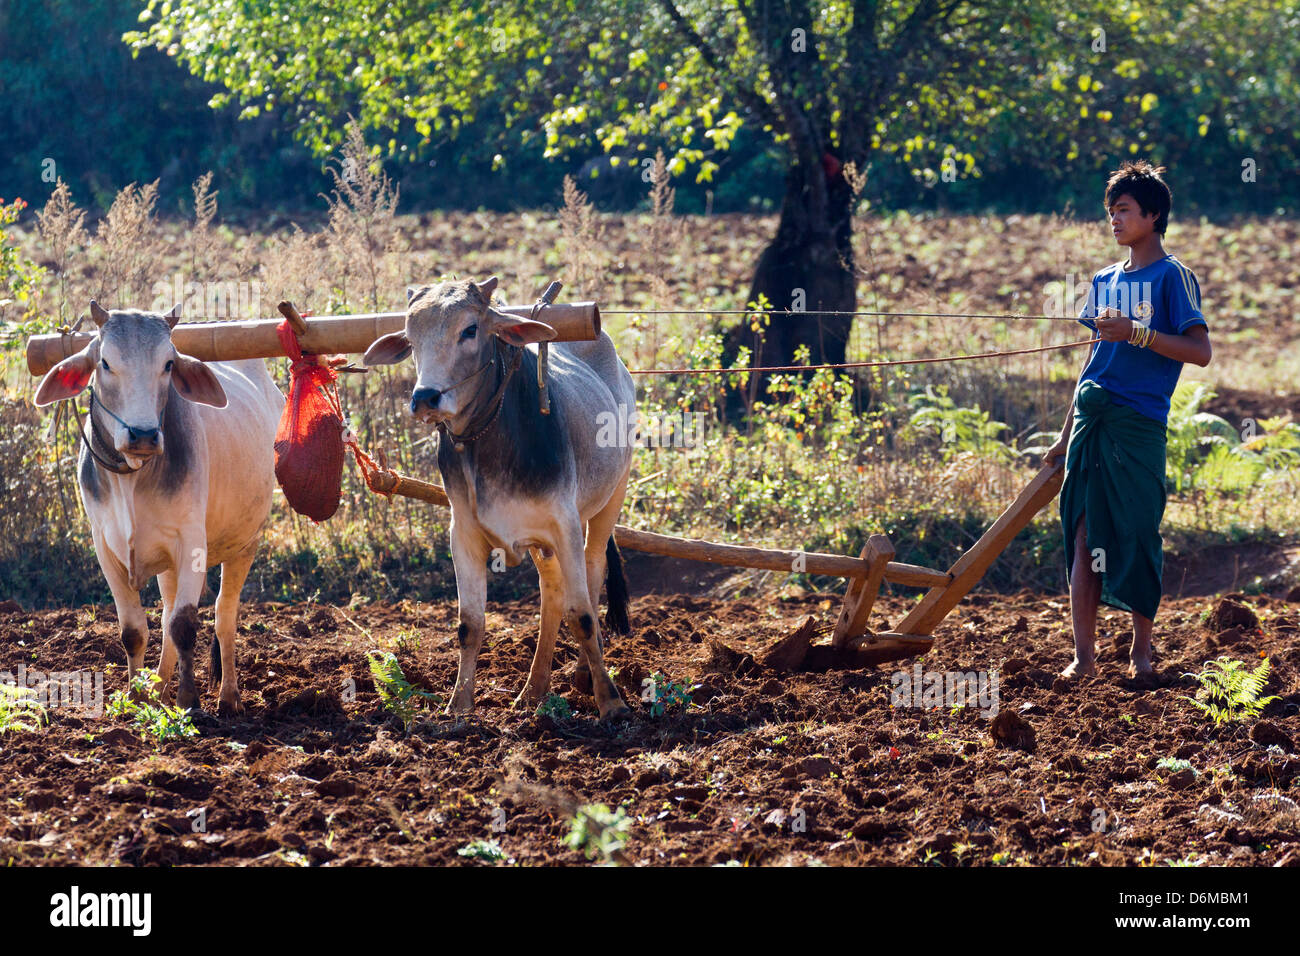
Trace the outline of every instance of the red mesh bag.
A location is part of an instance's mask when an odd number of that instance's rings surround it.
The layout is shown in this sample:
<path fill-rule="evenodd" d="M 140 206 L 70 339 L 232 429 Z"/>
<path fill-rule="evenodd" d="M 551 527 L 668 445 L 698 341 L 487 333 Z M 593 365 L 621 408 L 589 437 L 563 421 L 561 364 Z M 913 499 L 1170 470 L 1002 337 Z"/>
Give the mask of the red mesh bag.
<path fill-rule="evenodd" d="M 286 320 L 277 329 L 283 348 L 292 360 L 290 393 L 279 424 L 274 444 L 276 477 L 290 506 L 297 512 L 319 522 L 328 519 L 337 511 L 341 498 L 341 483 L 345 450 L 343 436 L 345 426 L 334 384 L 338 374 L 329 367 L 324 356 L 304 355 L 293 331 Z"/>

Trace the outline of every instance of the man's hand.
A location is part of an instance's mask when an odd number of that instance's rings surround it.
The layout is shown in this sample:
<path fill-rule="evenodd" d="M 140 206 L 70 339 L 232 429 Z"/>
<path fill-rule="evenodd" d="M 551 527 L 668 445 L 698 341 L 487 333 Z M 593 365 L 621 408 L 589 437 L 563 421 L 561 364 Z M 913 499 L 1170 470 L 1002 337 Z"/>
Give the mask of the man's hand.
<path fill-rule="evenodd" d="M 1064 433 L 1058 440 L 1046 453 L 1044 457 L 1045 462 L 1048 466 L 1054 464 L 1055 460 L 1066 455 L 1068 450 L 1069 438 L 1068 433 Z"/>
<path fill-rule="evenodd" d="M 1109 342 L 1121 342 L 1128 341 L 1133 329 L 1133 322 L 1122 314 L 1119 310 L 1112 308 L 1106 308 L 1098 316 L 1095 321 L 1100 335 L 1103 340 Z"/>

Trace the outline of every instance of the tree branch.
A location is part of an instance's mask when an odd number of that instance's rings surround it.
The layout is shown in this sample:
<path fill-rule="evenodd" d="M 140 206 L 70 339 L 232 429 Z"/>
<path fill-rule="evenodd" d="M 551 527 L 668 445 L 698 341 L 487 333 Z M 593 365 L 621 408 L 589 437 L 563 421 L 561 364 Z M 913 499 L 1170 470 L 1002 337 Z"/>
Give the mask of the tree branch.
<path fill-rule="evenodd" d="M 697 50 L 707 66 L 714 72 L 720 83 L 725 85 L 734 74 L 693 25 L 677 7 L 674 0 L 659 0 L 660 6 L 673 22 L 677 30 L 688 43 Z M 748 89 L 739 83 L 731 83 L 732 91 L 740 102 L 760 116 L 764 122 L 775 129 L 783 127 L 782 120 L 766 99 L 760 92 Z"/>

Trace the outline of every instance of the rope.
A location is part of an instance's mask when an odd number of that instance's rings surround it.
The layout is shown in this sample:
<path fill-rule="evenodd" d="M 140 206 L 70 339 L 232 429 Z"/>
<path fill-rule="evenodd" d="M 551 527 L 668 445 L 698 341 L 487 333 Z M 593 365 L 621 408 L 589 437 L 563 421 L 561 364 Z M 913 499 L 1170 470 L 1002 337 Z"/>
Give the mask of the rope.
<path fill-rule="evenodd" d="M 1014 350 L 927 358 L 869 362 L 771 367 L 708 368 L 698 369 L 691 368 L 628 370 L 633 375 L 669 374 L 718 374 L 798 372 L 827 369 L 877 368 L 903 365 L 928 364 L 1010 356 L 1073 348 L 1096 343 L 1099 339 L 1090 339 L 1070 343 Z"/>
<path fill-rule="evenodd" d="M 807 317 L 820 315 L 825 316 L 861 316 L 915 318 L 971 318 L 1013 320 L 1042 320 L 1078 322 L 1077 318 L 1069 316 L 1055 316 L 1036 314 L 999 314 L 977 313 L 921 312 L 862 311 L 807 310 L 802 311 L 786 310 L 717 310 L 713 309 L 695 310 L 613 310 L 601 309 L 601 315 L 794 315 Z"/>

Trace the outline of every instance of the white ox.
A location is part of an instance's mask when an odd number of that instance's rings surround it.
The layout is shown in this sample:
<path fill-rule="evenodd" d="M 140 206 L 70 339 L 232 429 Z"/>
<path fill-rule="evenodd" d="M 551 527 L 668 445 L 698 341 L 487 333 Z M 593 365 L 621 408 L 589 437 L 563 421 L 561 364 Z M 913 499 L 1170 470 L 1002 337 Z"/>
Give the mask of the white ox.
<path fill-rule="evenodd" d="M 172 699 L 170 681 L 179 659 L 178 704 L 186 709 L 199 707 L 194 678 L 194 650 L 198 624 L 197 607 L 209 567 L 222 565 L 209 679 L 214 687 L 220 681 L 219 713 L 233 716 L 241 711 L 235 660 L 236 622 L 240 592 L 249 572 L 269 510 L 274 484 L 273 442 L 284 400 L 261 359 L 207 364 L 178 352 L 170 339 L 179 309 L 165 315 L 133 310 L 107 312 L 92 300 L 90 314 L 100 332 L 84 350 L 59 362 L 44 378 L 35 393 L 37 406 L 69 399 L 91 386 L 90 413 L 85 428 L 78 470 L 80 496 L 90 524 L 97 557 L 113 595 L 131 677 L 143 664 L 149 629 L 138 591 L 156 574 L 163 602 L 163 647 L 159 671 L 166 700 Z"/>
<path fill-rule="evenodd" d="M 602 719 L 629 713 L 604 665 L 596 611 L 601 584 L 607 573 L 611 628 L 627 632 L 627 594 L 619 556 L 612 534 L 625 494 L 634 449 L 626 442 L 601 441 L 602 423 L 635 414 L 635 387 L 609 336 L 602 332 L 596 341 L 557 343 L 550 347 L 548 382 L 551 414 L 539 412 L 536 343 L 553 339 L 556 331 L 544 323 L 508 315 L 489 305 L 497 278 L 478 284 L 468 280 L 410 289 L 405 329 L 379 338 L 364 355 L 368 365 L 393 364 L 414 353 L 417 380 L 411 402 L 412 415 L 439 426 L 438 464 L 451 505 L 451 545 L 459 602 L 459 666 L 450 712 L 471 712 L 476 663 L 485 628 L 486 566 L 495 549 L 514 567 L 528 550 L 538 570 L 541 588 L 541 629 L 529 675 L 518 702 L 534 708 L 548 693 L 554 647 L 561 619 L 577 641 Z"/>

